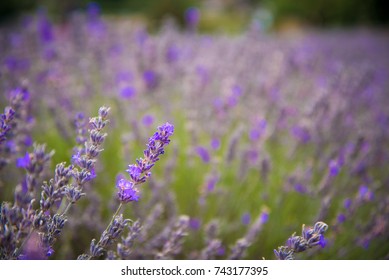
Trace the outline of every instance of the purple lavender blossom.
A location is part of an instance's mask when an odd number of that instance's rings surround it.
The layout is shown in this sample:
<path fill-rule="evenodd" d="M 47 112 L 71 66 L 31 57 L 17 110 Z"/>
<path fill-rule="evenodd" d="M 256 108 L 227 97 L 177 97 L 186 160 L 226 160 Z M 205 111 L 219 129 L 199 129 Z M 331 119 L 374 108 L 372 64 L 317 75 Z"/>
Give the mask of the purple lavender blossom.
<path fill-rule="evenodd" d="M 53 41 L 54 39 L 54 35 L 53 28 L 51 23 L 48 19 L 46 13 L 46 11 L 42 10 L 41 9 L 38 25 L 38 27 L 40 38 L 41 39 L 43 43 L 49 43 Z"/>
<path fill-rule="evenodd" d="M 328 225 L 322 222 L 318 222 L 312 227 L 306 227 L 303 224 L 302 231 L 302 236 L 296 236 L 295 233 L 287 240 L 287 246 L 279 246 L 278 250 L 274 250 L 275 255 L 277 259 L 282 260 L 294 260 L 294 253 L 298 253 L 319 245 L 323 248 L 326 246 L 327 242 L 324 237 L 324 233 L 328 230 Z"/>
<path fill-rule="evenodd" d="M 27 147 L 29 147 L 33 145 L 33 140 L 31 136 L 30 135 L 26 135 L 24 139 L 23 144 Z"/>
<path fill-rule="evenodd" d="M 346 198 L 343 203 L 344 208 L 349 209 L 350 209 L 350 208 L 352 204 L 352 200 L 350 198 Z"/>
<path fill-rule="evenodd" d="M 169 63 L 171 63 L 175 62 L 179 59 L 180 55 L 180 51 L 179 48 L 174 45 L 173 45 L 169 47 L 166 53 L 166 58 Z"/>
<path fill-rule="evenodd" d="M 154 122 L 154 117 L 151 115 L 146 115 L 142 118 L 142 122 L 146 127 L 150 127 Z"/>
<path fill-rule="evenodd" d="M 299 183 L 295 184 L 294 187 L 295 191 L 303 194 L 307 192 L 307 188 L 303 185 Z"/>
<path fill-rule="evenodd" d="M 151 176 L 151 172 L 149 171 L 159 159 L 160 155 L 164 154 L 164 147 L 170 143 L 170 137 L 174 131 L 174 126 L 169 123 L 165 123 L 164 125 L 158 127 L 158 131 L 151 137 L 149 139 L 146 150 L 144 150 L 144 158 L 140 158 L 136 160 L 136 164 L 129 165 L 127 170 L 126 170 L 130 177 L 129 181 L 122 179 L 119 180 L 116 185 L 119 190 L 118 195 L 119 201 L 122 203 L 127 203 L 131 201 L 137 201 L 139 198 L 138 191 L 135 186 L 145 182 L 147 178 Z"/>
<path fill-rule="evenodd" d="M 130 86 L 125 86 L 127 87 L 122 88 L 120 92 L 120 96 L 124 99 L 130 99 L 134 97 L 136 93 L 136 91 L 134 87 Z"/>
<path fill-rule="evenodd" d="M 367 186 L 363 185 L 361 187 L 360 185 L 359 192 L 359 197 L 361 197 L 361 198 L 365 196 L 366 196 L 366 195 L 368 192 L 369 191 Z"/>
<path fill-rule="evenodd" d="M 297 125 L 292 127 L 291 132 L 293 136 L 304 144 L 308 143 L 311 139 L 311 135 L 309 131 L 305 128 Z"/>
<path fill-rule="evenodd" d="M 151 90 L 155 88 L 158 84 L 159 80 L 158 76 L 156 72 L 152 70 L 146 70 L 143 74 L 143 79 L 145 84 L 147 88 L 147 89 Z"/>
<path fill-rule="evenodd" d="M 248 225 L 250 223 L 251 217 L 250 213 L 247 212 L 243 214 L 241 218 L 241 221 L 243 225 Z"/>
<path fill-rule="evenodd" d="M 190 229 L 195 230 L 196 230 L 196 231 L 200 229 L 201 225 L 201 223 L 200 219 L 192 217 L 191 217 L 189 221 L 189 225 Z"/>
<path fill-rule="evenodd" d="M 235 107 L 238 103 L 240 96 L 241 98 L 242 92 L 242 88 L 238 85 L 234 85 L 231 89 L 231 93 L 227 100 L 227 103 L 230 108 Z"/>
<path fill-rule="evenodd" d="M 100 15 L 100 8 L 99 4 L 95 2 L 92 2 L 88 4 L 87 9 L 87 14 L 89 34 L 90 34 L 96 37 L 101 37 L 104 33 L 106 28 L 104 22 L 101 20 Z"/>
<path fill-rule="evenodd" d="M 218 249 L 216 253 L 217 256 L 222 256 L 226 254 L 226 249 L 222 244 Z"/>
<path fill-rule="evenodd" d="M 192 29 L 196 28 L 199 22 L 200 18 L 200 13 L 199 9 L 194 7 L 189 7 L 185 12 L 185 19 L 188 26 Z"/>
<path fill-rule="evenodd" d="M 95 18 L 100 16 L 101 9 L 98 3 L 94 2 L 90 2 L 87 6 L 87 13 L 90 18 Z"/>
<path fill-rule="evenodd" d="M 201 158 L 204 163 L 209 163 L 210 161 L 210 156 L 208 151 L 205 147 L 201 146 L 197 146 L 195 150 L 196 150 L 197 155 Z"/>
<path fill-rule="evenodd" d="M 16 166 L 19 168 L 26 168 L 30 165 L 31 159 L 30 160 L 30 155 L 27 151 L 24 156 L 20 158 L 17 159 Z"/>
<path fill-rule="evenodd" d="M 215 138 L 215 137 L 211 139 L 211 148 L 214 150 L 218 150 L 220 148 L 221 144 L 220 140 L 219 138 Z"/>
<path fill-rule="evenodd" d="M 260 220 L 262 224 L 264 224 L 268 222 L 269 218 L 269 212 L 267 211 L 263 211 L 260 216 Z"/>
<path fill-rule="evenodd" d="M 119 190 L 118 191 L 118 197 L 121 202 L 126 203 L 139 200 L 139 190 L 135 188 L 134 187 L 134 183 L 131 182 L 124 179 L 120 179 L 117 183 L 116 186 Z"/>
<path fill-rule="evenodd" d="M 265 121 L 264 119 L 260 121 L 250 130 L 249 137 L 251 141 L 256 141 L 260 139 L 260 138 L 264 133 L 266 129 L 267 125 L 266 119 Z"/>
<path fill-rule="evenodd" d="M 324 248 L 327 244 L 327 241 L 324 237 L 324 235 L 320 235 L 320 239 L 318 244 L 322 247 L 320 248 Z"/>
<path fill-rule="evenodd" d="M 329 169 L 329 173 L 331 177 L 334 177 L 338 175 L 340 171 L 340 167 L 341 167 L 337 160 L 331 160 L 328 165 Z"/>
<path fill-rule="evenodd" d="M 46 256 L 49 257 L 53 255 L 54 253 L 54 249 L 52 247 L 48 247 L 50 248 L 47 250 Z"/>
<path fill-rule="evenodd" d="M 210 177 L 206 184 L 206 191 L 209 192 L 213 192 L 215 189 L 215 187 L 218 181 L 219 181 L 219 177 L 217 175 L 215 176 Z"/>
<path fill-rule="evenodd" d="M 12 103 L 18 103 L 19 100 L 26 101 L 27 101 L 30 99 L 30 95 L 29 91 L 25 88 L 16 88 L 9 92 L 9 99 L 10 99 Z"/>
<path fill-rule="evenodd" d="M 369 189 L 366 185 L 361 185 L 363 186 L 360 186 L 358 194 L 358 198 L 361 199 L 365 200 L 370 201 L 374 199 L 374 193 L 370 190 Z"/>
<path fill-rule="evenodd" d="M 339 213 L 341 214 L 338 214 L 337 219 L 338 223 L 344 223 L 346 221 L 346 217 L 343 213 Z"/>
<path fill-rule="evenodd" d="M 7 138 L 7 134 L 11 129 L 11 125 L 14 118 L 15 112 L 11 107 L 6 107 L 4 110 L 4 114 L 1 114 L 0 119 L 0 144 L 6 140 Z"/>

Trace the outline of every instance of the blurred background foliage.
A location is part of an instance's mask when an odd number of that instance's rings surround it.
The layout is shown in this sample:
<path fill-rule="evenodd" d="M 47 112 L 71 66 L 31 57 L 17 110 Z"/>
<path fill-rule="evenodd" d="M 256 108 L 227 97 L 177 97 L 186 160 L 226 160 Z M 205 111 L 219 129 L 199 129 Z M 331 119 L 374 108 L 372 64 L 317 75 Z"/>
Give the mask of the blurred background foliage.
<path fill-rule="evenodd" d="M 104 14 L 118 17 L 131 15 L 138 18 L 147 23 L 151 29 L 158 28 L 166 18 L 172 18 L 182 26 L 184 22 L 184 15 L 187 8 L 192 7 L 198 7 L 201 12 L 201 18 L 199 30 L 203 32 L 216 32 L 220 31 L 235 32 L 241 31 L 255 20 L 259 21 L 263 28 L 277 30 L 292 26 L 316 26 L 323 27 L 346 26 L 359 26 L 363 25 L 380 26 L 388 24 L 388 14 L 384 8 L 385 0 L 368 0 L 364 1 L 354 0 L 301 0 L 297 1 L 293 0 L 97 0 Z M 41 7 L 46 7 L 52 18 L 58 21 L 64 21 L 73 11 L 84 10 L 90 0 L 68 0 L 64 1 L 48 0 L 2 0 L 0 4 L 0 22 L 4 23 L 26 13 L 35 11 Z"/>

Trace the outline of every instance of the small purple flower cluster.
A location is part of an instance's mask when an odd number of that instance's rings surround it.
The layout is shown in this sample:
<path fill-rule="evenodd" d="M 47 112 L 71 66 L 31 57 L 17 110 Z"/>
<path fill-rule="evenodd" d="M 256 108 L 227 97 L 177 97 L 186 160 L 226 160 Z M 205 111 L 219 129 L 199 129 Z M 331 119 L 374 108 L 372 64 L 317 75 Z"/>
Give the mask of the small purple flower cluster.
<path fill-rule="evenodd" d="M 160 155 L 164 154 L 164 147 L 170 143 L 170 137 L 174 131 L 174 125 L 167 123 L 158 127 L 158 131 L 151 137 L 149 139 L 146 150 L 144 150 L 144 158 L 137 159 L 135 164 L 129 165 L 127 171 L 130 177 L 130 181 L 120 177 L 115 186 L 119 189 L 117 195 L 120 203 L 108 226 L 101 236 L 100 240 L 96 243 L 95 239 L 92 240 L 90 247 L 90 254 L 82 254 L 77 258 L 81 260 L 86 260 L 98 258 L 102 256 L 106 252 L 108 247 L 120 236 L 131 220 L 123 218 L 119 213 L 123 205 L 130 202 L 139 200 L 139 191 L 136 186 L 145 182 L 147 178 L 151 176 L 150 170 L 159 159 Z M 123 245 L 119 243 L 118 246 L 118 255 L 124 255 L 126 250 Z M 173 249 L 167 246 L 162 252 L 160 258 L 169 254 Z M 178 243 L 172 240 L 171 245 L 178 244 Z M 106 255 L 113 256 L 112 252 Z M 126 241 L 127 247 L 129 241 Z"/>
<path fill-rule="evenodd" d="M 164 147 L 170 143 L 170 137 L 174 131 L 174 126 L 169 123 L 163 125 L 158 127 L 158 131 L 151 137 L 149 139 L 146 150 L 144 150 L 144 158 L 140 158 L 136 160 L 136 164 L 129 165 L 127 171 L 130 177 L 130 181 L 123 178 L 119 179 L 116 185 L 118 189 L 118 198 L 121 203 L 126 203 L 139 200 L 139 191 L 136 186 L 145 182 L 147 178 L 151 176 L 150 170 L 159 159 L 160 155 L 164 154 Z"/>
<path fill-rule="evenodd" d="M 16 88 L 9 92 L 8 96 L 9 102 L 9 106 L 4 107 L 4 112 L 0 117 L 0 170 L 16 157 L 22 155 L 31 144 L 31 139 L 29 131 L 30 129 L 29 124 L 31 123 L 31 119 L 29 116 L 28 108 L 30 100 L 30 92 L 25 88 Z"/>
<path fill-rule="evenodd" d="M 1 114 L 0 119 L 1 119 L 0 128 L 0 144 L 3 142 L 7 139 L 7 134 L 11 129 L 12 120 L 14 119 L 15 111 L 10 107 L 6 107 L 4 110 L 4 114 Z"/>
<path fill-rule="evenodd" d="M 93 118 L 89 121 L 91 128 L 89 141 L 85 141 L 85 148 L 77 151 L 83 151 L 73 157 L 76 166 L 72 165 L 68 166 L 64 163 L 57 164 L 54 173 L 54 177 L 47 181 L 42 181 L 43 175 L 54 152 L 45 152 L 45 145 L 34 144 L 34 151 L 30 153 L 26 152 L 24 156 L 16 160 L 16 167 L 25 170 L 26 174 L 21 184 L 15 188 L 15 202 L 13 206 L 4 202 L 1 207 L 0 239 L 2 244 L 7 244 L 1 251 L 1 258 L 11 259 L 34 258 L 35 253 L 29 250 L 31 242 L 36 242 L 32 239 L 39 239 L 38 254 L 39 258 L 50 257 L 54 252 L 53 245 L 61 233 L 67 221 L 66 214 L 72 205 L 83 196 L 82 189 L 84 184 L 94 178 L 94 167 L 97 157 L 102 150 L 101 146 L 106 136 L 101 132 L 107 123 L 108 108 L 101 106 L 98 118 Z M 33 204 L 40 185 L 41 187 L 41 194 L 39 202 L 40 208 L 34 210 Z M 21 100 L 26 99 L 27 94 L 14 94 Z M 69 204 L 64 208 L 62 203 L 65 196 Z M 71 181 L 73 177 L 75 184 Z"/>
<path fill-rule="evenodd" d="M 312 229 L 310 226 L 306 228 L 303 224 L 302 231 L 302 236 L 296 236 L 294 233 L 287 241 L 287 246 L 279 246 L 277 251 L 275 248 L 274 253 L 277 259 L 282 260 L 294 260 L 294 253 L 299 253 L 311 248 L 320 245 L 323 249 L 326 245 L 326 241 L 323 234 L 328 230 L 328 225 L 322 222 L 317 222 Z"/>

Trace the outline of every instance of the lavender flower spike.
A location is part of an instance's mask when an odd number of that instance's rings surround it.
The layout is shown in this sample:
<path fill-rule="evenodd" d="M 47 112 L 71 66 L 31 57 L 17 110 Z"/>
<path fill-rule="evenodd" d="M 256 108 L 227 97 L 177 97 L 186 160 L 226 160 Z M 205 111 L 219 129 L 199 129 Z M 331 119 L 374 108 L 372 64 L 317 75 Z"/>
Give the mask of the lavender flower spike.
<path fill-rule="evenodd" d="M 327 231 L 328 225 L 323 222 L 318 222 L 312 227 L 308 227 L 306 228 L 303 224 L 302 231 L 302 236 L 296 236 L 295 233 L 287 240 L 287 246 L 280 246 L 277 251 L 275 248 L 274 252 L 277 259 L 282 260 L 294 260 L 294 253 L 302 252 L 308 249 L 318 245 L 322 247 L 326 246 L 326 241 L 323 234 Z"/>
<path fill-rule="evenodd" d="M 127 171 L 130 177 L 129 182 L 125 179 L 121 179 L 117 182 L 116 186 L 118 189 L 118 198 L 121 203 L 127 203 L 133 201 L 138 201 L 139 197 L 138 193 L 140 192 L 134 187 L 145 182 L 147 178 L 151 176 L 150 170 L 159 159 L 160 155 L 164 154 L 164 147 L 170 143 L 170 137 L 174 132 L 174 126 L 168 122 L 163 125 L 158 127 L 158 131 L 151 137 L 149 139 L 146 150 L 144 150 L 144 158 L 140 158 L 136 160 L 136 164 L 129 165 Z"/>
<path fill-rule="evenodd" d="M 159 159 L 159 155 L 164 154 L 164 147 L 170 143 L 169 137 L 174 133 L 174 126 L 168 123 L 158 127 L 158 131 L 151 137 L 149 139 L 146 150 L 144 150 L 144 158 L 140 158 L 136 160 L 136 164 L 130 165 L 126 171 L 130 174 L 130 181 L 123 178 L 117 181 L 116 186 L 118 189 L 118 198 L 120 203 L 109 224 L 101 236 L 100 240 L 96 243 L 95 239 L 92 240 L 90 247 L 90 254 L 83 254 L 78 257 L 79 260 L 88 260 L 101 257 L 107 250 L 108 246 L 112 244 L 116 238 L 117 240 L 124 229 L 131 220 L 127 219 L 123 219 L 123 216 L 119 214 L 123 205 L 129 202 L 138 201 L 139 197 L 139 190 L 134 186 L 144 183 L 151 174 L 149 171 Z M 187 228 L 188 218 L 185 218 L 183 223 Z M 176 239 L 181 239 L 179 235 Z"/>

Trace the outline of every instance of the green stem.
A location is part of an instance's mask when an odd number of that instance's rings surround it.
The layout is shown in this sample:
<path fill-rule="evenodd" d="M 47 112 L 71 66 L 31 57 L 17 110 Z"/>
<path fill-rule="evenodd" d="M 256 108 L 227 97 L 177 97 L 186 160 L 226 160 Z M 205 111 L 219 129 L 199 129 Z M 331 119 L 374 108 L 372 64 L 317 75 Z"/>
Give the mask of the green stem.
<path fill-rule="evenodd" d="M 112 217 L 112 218 L 106 229 L 103 231 L 103 235 L 107 232 L 110 226 L 111 226 L 115 219 L 118 215 L 123 205 L 123 203 L 120 203 L 116 211 Z M 93 256 L 89 256 L 89 259 L 93 259 L 95 257 Z M 101 242 L 101 238 L 98 243 L 99 246 Z"/>
<path fill-rule="evenodd" d="M 104 232 L 106 232 L 109 228 L 113 222 L 116 217 L 119 213 L 123 205 L 123 203 L 120 203 L 116 211 L 107 227 Z"/>
<path fill-rule="evenodd" d="M 61 216 L 65 215 L 68 211 L 73 203 L 71 202 L 69 202 L 65 209 L 62 213 Z"/>

